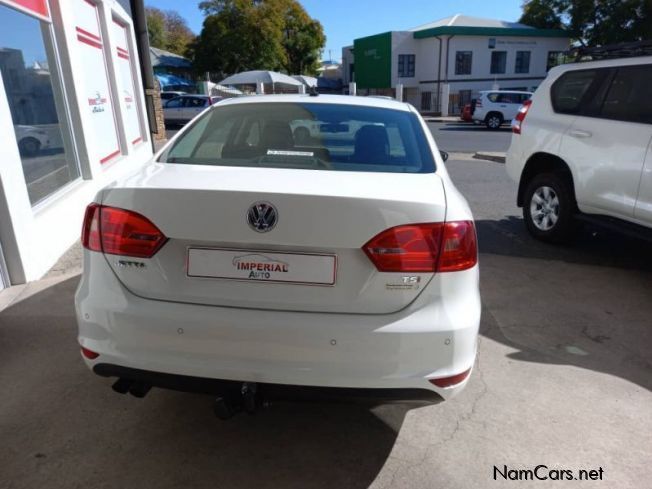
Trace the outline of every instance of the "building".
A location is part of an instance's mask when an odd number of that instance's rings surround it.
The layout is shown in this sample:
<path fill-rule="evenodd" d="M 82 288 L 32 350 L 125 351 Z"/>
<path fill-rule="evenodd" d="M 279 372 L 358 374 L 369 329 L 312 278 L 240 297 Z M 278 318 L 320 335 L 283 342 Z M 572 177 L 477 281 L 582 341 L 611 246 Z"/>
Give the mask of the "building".
<path fill-rule="evenodd" d="M 537 29 L 522 24 L 459 15 L 422 25 L 408 31 L 393 31 L 356 39 L 353 45 L 343 48 L 343 77 L 345 84 L 355 80 L 358 91 L 392 95 L 399 82 L 404 88 L 403 99 L 425 112 L 455 113 L 481 90 L 494 89 L 534 90 L 545 77 L 547 72 L 569 48 L 570 35 L 564 30 Z"/>
<path fill-rule="evenodd" d="M 4 129 L 0 134 L 0 288 L 40 278 L 79 237 L 85 208 L 102 186 L 142 166 L 153 154 L 141 68 L 129 0 L 0 0 L 0 126 Z"/>

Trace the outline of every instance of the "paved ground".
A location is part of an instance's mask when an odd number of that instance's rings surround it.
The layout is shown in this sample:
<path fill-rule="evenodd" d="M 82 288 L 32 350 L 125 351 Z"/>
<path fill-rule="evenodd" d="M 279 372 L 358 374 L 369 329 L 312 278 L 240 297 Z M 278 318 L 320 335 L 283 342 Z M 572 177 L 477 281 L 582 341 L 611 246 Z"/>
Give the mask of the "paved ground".
<path fill-rule="evenodd" d="M 455 152 L 474 153 L 478 151 L 501 152 L 507 151 L 511 140 L 511 130 L 509 126 L 504 126 L 496 131 L 489 130 L 484 126 L 458 121 L 460 122 L 428 123 L 428 126 L 431 130 L 440 149 L 449 152 Z"/>
<path fill-rule="evenodd" d="M 456 399 L 434 406 L 410 410 L 398 405 L 367 410 L 356 406 L 277 404 L 256 416 L 240 416 L 223 423 L 212 416 L 208 397 L 155 390 L 142 400 L 112 393 L 109 380 L 94 377 L 83 365 L 76 346 L 72 298 L 78 275 L 53 273 L 48 279 L 29 285 L 0 316 L 0 488 L 7 488 L 250 488 L 425 488 L 556 487 L 643 488 L 652 477 L 652 368 L 650 352 L 652 348 L 652 262 L 647 244 L 590 229 L 581 233 L 574 247 L 549 247 L 528 238 L 513 202 L 514 187 L 506 178 L 502 164 L 470 160 L 450 160 L 448 169 L 475 211 L 480 239 L 481 285 L 484 305 L 478 361 L 468 388 Z M 604 482 L 521 482 L 493 480 L 493 467 L 532 468 L 541 463 L 557 469 L 604 469 Z M 73 251 L 66 259 L 74 262 Z"/>

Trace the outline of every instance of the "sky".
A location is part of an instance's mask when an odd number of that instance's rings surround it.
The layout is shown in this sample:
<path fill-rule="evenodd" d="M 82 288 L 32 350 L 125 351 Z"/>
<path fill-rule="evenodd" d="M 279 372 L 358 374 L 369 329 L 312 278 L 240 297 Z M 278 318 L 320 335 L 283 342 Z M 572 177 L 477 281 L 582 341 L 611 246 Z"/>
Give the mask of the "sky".
<path fill-rule="evenodd" d="M 516 21 L 520 17 L 522 0 L 299 0 L 309 14 L 321 22 L 324 28 L 327 39 L 323 57 L 329 60 L 329 51 L 336 62 L 340 60 L 342 47 L 352 44 L 354 38 L 395 30 L 406 30 L 429 22 L 460 13 L 467 15 L 510 21 Z M 176 10 L 186 19 L 190 28 L 197 34 L 201 31 L 203 15 L 197 7 L 199 0 L 145 0 L 146 5 L 167 10 Z"/>

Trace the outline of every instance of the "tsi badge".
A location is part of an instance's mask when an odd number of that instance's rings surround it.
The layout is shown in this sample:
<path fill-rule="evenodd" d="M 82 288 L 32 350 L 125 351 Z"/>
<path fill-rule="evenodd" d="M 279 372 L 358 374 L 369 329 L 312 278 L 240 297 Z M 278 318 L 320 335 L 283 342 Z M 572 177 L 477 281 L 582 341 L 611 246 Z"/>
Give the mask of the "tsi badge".
<path fill-rule="evenodd" d="M 402 276 L 398 281 L 394 282 L 386 283 L 386 290 L 415 290 L 419 289 L 419 287 L 421 276 Z"/>

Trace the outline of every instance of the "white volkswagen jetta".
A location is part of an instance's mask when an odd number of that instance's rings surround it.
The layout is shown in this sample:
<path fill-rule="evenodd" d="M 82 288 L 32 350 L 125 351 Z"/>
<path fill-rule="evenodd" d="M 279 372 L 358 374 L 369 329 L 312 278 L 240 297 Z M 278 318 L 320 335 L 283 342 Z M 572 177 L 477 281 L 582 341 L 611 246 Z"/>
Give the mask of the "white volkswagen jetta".
<path fill-rule="evenodd" d="M 84 271 L 76 296 L 81 351 L 88 366 L 98 375 L 118 378 L 113 389 L 143 397 L 152 386 L 220 394 L 216 409 L 226 416 L 240 403 L 251 411 L 262 397 L 322 394 L 379 399 L 446 399 L 464 387 L 475 360 L 480 313 L 476 234 L 469 206 L 450 180 L 429 129 L 412 106 L 386 99 L 340 96 L 270 96 L 234 98 L 210 108 L 172 139 L 147 165 L 132 176 L 101 190 L 87 210 L 83 229 Z M 295 141 L 293 129 L 316 123 L 324 129 Z"/>

